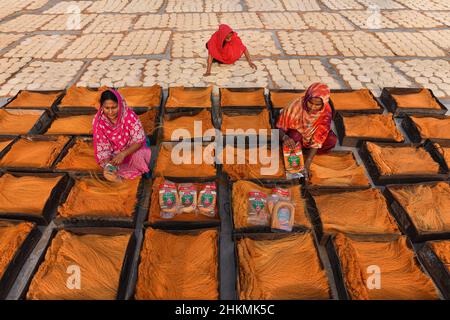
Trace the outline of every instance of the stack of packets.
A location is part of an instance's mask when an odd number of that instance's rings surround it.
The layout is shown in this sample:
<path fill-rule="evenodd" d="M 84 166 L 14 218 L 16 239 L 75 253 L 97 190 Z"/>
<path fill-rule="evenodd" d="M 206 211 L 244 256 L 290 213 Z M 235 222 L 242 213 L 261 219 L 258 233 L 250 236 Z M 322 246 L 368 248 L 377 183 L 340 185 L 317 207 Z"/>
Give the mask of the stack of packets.
<path fill-rule="evenodd" d="M 288 232 L 292 231 L 295 213 L 295 208 L 292 202 L 289 190 L 277 187 L 273 189 L 271 194 L 269 196 L 263 192 L 254 190 L 249 192 L 249 200 L 247 220 L 249 225 L 264 226 L 270 225 L 273 232 Z"/>
<path fill-rule="evenodd" d="M 170 181 L 166 180 L 159 186 L 159 191 L 160 216 L 166 219 L 170 219 L 179 214 L 188 213 L 202 214 L 209 217 L 214 217 L 216 213 L 216 203 L 217 199 L 216 184 L 212 182 L 201 184 L 199 189 L 197 184 L 189 183 L 183 183 L 177 184 Z"/>
<path fill-rule="evenodd" d="M 287 145 L 283 145 L 283 157 L 285 166 L 286 174 L 287 179 L 294 179 L 303 177 L 304 163 L 304 158 L 301 144 L 297 143 L 294 149 L 289 148 Z"/>

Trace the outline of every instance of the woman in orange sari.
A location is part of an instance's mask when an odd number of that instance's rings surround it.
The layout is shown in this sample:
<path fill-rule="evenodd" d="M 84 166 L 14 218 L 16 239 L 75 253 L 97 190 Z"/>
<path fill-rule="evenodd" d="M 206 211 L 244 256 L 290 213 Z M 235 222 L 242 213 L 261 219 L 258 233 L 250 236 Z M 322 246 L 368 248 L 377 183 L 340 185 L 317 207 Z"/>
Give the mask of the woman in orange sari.
<path fill-rule="evenodd" d="M 336 136 L 331 129 L 331 123 L 333 115 L 332 109 L 329 103 L 330 94 L 330 90 L 327 85 L 319 83 L 313 83 L 307 90 L 303 96 L 293 101 L 286 107 L 282 111 L 277 122 L 277 126 L 280 130 L 280 137 L 283 143 L 293 149 L 300 142 L 305 153 L 305 179 L 307 180 L 310 166 L 315 155 L 325 153 L 331 150 L 336 144 L 337 140 Z"/>
<path fill-rule="evenodd" d="M 245 47 L 237 33 L 232 30 L 231 27 L 225 24 L 221 24 L 218 31 L 215 32 L 207 43 L 206 46 L 208 50 L 207 70 L 204 76 L 209 76 L 211 73 L 211 67 L 213 62 L 216 62 L 224 64 L 232 64 L 238 60 L 244 54 L 251 68 L 257 69 L 256 65 L 251 60 L 250 55 L 246 47 Z"/>

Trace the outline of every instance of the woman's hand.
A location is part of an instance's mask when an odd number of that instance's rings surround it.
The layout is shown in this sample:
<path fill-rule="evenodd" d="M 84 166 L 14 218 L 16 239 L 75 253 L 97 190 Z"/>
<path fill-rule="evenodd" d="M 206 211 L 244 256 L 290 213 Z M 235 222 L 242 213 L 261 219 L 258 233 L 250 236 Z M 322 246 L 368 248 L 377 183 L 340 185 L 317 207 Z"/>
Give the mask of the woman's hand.
<path fill-rule="evenodd" d="M 249 61 L 249 64 L 251 68 L 257 70 L 257 67 L 253 62 Z"/>
<path fill-rule="evenodd" d="M 303 174 L 305 181 L 305 185 L 309 183 L 309 168 L 306 168 L 305 166 Z"/>
<path fill-rule="evenodd" d="M 286 135 L 283 139 L 283 144 L 286 146 L 291 149 L 294 149 L 296 145 L 296 143 L 293 139 Z"/>
<path fill-rule="evenodd" d="M 123 163 L 124 160 L 126 156 L 125 154 L 121 152 L 122 153 L 117 154 L 111 161 L 110 163 L 115 166 L 118 166 Z"/>

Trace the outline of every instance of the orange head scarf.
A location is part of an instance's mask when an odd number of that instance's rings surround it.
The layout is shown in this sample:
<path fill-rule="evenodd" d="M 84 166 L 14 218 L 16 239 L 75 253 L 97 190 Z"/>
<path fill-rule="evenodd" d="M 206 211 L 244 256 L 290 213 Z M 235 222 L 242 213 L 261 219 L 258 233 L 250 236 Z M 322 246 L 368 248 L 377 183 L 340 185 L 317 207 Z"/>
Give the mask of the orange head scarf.
<path fill-rule="evenodd" d="M 232 30 L 231 27 L 225 24 L 221 24 L 218 31 L 215 32 L 210 39 L 207 44 L 208 50 L 212 57 L 217 60 L 223 63 L 227 64 L 231 64 L 238 60 L 242 55 L 246 49 L 242 42 L 237 33 Z M 226 37 L 231 33 L 233 33 L 230 42 L 225 42 Z"/>
<path fill-rule="evenodd" d="M 330 94 L 330 90 L 327 85 L 320 83 L 313 83 L 307 90 L 304 96 L 297 99 L 284 108 L 277 122 L 277 127 L 285 131 L 291 129 L 298 130 L 303 137 L 304 144 L 305 144 L 309 147 L 320 147 L 326 139 L 331 128 L 332 110 L 329 102 Z M 319 110 L 310 110 L 307 103 L 313 98 L 321 98 L 324 106 Z"/>

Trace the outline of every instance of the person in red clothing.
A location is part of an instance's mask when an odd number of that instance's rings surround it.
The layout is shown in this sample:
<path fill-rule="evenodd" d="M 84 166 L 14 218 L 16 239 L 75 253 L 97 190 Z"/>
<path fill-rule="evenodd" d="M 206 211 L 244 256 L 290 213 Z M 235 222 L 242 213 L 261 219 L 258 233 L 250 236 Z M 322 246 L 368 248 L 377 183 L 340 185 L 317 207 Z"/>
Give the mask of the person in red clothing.
<path fill-rule="evenodd" d="M 232 64 L 238 60 L 244 54 L 249 64 L 253 69 L 257 69 L 256 65 L 251 60 L 250 54 L 245 46 L 236 32 L 233 31 L 231 27 L 225 24 L 221 24 L 218 31 L 215 32 L 206 44 L 208 51 L 207 70 L 204 76 L 209 76 L 211 73 L 212 62 L 216 62 L 224 64 Z"/>
<path fill-rule="evenodd" d="M 280 137 L 283 143 L 293 149 L 297 143 L 301 143 L 303 150 L 308 150 L 305 159 L 305 179 L 308 179 L 308 172 L 313 159 L 316 154 L 322 154 L 331 150 L 337 144 L 337 138 L 331 129 L 331 123 L 333 115 L 332 109 L 329 103 L 330 94 L 330 90 L 327 85 L 320 83 L 313 83 L 307 90 L 304 96 L 296 99 L 283 109 L 277 121 L 276 127 L 280 129 Z"/>

